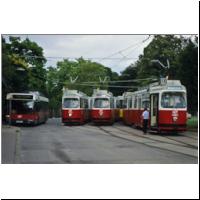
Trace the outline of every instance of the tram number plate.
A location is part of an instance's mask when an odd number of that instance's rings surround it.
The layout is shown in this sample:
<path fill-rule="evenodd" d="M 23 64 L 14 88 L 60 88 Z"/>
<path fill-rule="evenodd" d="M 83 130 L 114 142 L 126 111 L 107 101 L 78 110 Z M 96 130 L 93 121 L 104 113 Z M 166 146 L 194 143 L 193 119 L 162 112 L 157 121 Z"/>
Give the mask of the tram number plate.
<path fill-rule="evenodd" d="M 21 120 L 16 120 L 16 123 L 23 123 L 23 121 Z"/>

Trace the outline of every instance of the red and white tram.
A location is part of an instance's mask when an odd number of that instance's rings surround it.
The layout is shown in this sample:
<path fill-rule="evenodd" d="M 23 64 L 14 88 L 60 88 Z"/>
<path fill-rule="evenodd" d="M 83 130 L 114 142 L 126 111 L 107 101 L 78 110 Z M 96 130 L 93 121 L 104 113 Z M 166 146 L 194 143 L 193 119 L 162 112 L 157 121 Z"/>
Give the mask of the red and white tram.
<path fill-rule="evenodd" d="M 91 121 L 95 122 L 96 123 L 101 123 L 99 122 L 113 124 L 115 120 L 114 100 L 113 94 L 109 92 L 106 90 L 100 90 L 98 89 L 93 91 L 93 94 L 91 98 L 91 114 L 90 112 Z"/>
<path fill-rule="evenodd" d="M 75 90 L 63 89 L 62 104 L 62 123 L 77 123 L 84 124 L 89 118 L 89 112 L 88 99 L 87 95 L 79 91 Z"/>
<path fill-rule="evenodd" d="M 8 115 L 6 116 L 8 121 L 12 124 L 34 124 L 45 123 L 47 120 L 49 115 L 48 104 L 49 100 L 38 92 L 30 92 L 28 93 L 8 93 L 6 98 L 8 102 Z"/>
<path fill-rule="evenodd" d="M 124 100 L 127 106 L 124 110 L 124 123 L 137 126 L 142 127 L 142 120 L 141 116 L 143 111 L 145 107 L 149 109 L 150 115 L 149 126 L 151 130 L 155 130 L 159 132 L 172 131 L 186 131 L 187 112 L 186 88 L 181 84 L 179 80 L 168 80 L 158 83 L 150 84 L 148 88 L 134 92 L 131 94 L 124 94 Z"/>

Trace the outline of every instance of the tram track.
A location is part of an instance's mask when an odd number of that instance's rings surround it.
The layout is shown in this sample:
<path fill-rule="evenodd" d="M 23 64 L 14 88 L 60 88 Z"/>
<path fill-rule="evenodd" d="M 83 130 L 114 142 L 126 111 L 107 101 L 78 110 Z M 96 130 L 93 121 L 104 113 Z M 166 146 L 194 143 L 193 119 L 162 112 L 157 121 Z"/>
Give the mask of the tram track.
<path fill-rule="evenodd" d="M 143 138 L 146 138 L 153 141 L 158 142 L 170 144 L 174 145 L 174 143 L 171 143 L 166 141 L 162 141 L 158 139 L 155 139 L 141 135 L 135 134 L 132 132 L 127 131 L 123 129 L 119 129 L 121 128 L 114 126 L 116 127 L 112 127 L 121 131 L 123 131 L 132 135 Z M 159 135 L 160 137 L 169 139 L 170 140 L 174 141 L 178 143 L 179 143 L 181 144 L 176 144 L 176 145 L 188 147 L 193 149 L 197 149 L 199 148 L 194 145 L 189 144 L 185 142 L 179 141 L 181 140 L 176 140 L 166 136 Z"/>
<path fill-rule="evenodd" d="M 182 136 L 193 139 L 194 140 L 198 140 L 198 137 L 192 137 L 187 135 L 181 134 L 178 135 Z"/>
<path fill-rule="evenodd" d="M 145 142 L 147 143 L 137 141 L 114 134 L 109 130 L 107 130 L 101 126 L 97 126 L 98 129 L 110 135 L 110 136 L 125 140 L 131 142 L 135 142 L 141 144 L 142 144 L 149 147 L 158 149 L 165 150 L 175 153 L 177 153 L 188 156 L 196 158 L 197 156 L 189 154 L 190 153 L 184 153 L 180 151 L 169 149 L 171 148 L 166 148 L 150 144 L 150 142 Z M 158 142 L 160 143 L 174 145 L 175 147 L 175 144 L 171 143 L 166 143 L 166 142 L 153 139 L 145 137 L 146 136 L 140 136 L 136 134 L 134 134 L 134 136 L 147 139 L 154 142 L 154 143 Z M 185 146 L 181 145 L 179 145 L 177 146 L 184 148 L 182 147 L 188 148 L 192 150 L 197 150 L 196 148 L 192 147 L 193 148 L 183 145 Z M 114 128 L 115 128 L 118 130 L 123 131 L 130 134 L 130 132 L 120 129 L 119 129 L 115 127 L 111 127 Z"/>
<path fill-rule="evenodd" d="M 179 140 L 177 140 L 167 136 L 162 136 L 160 137 L 164 137 L 168 139 L 182 144 L 191 148 L 198 149 L 198 147 L 194 145 L 190 144 L 187 143 Z M 189 136 L 188 138 L 190 138 Z M 185 136 L 184 135 L 184 137 L 185 137 Z"/>

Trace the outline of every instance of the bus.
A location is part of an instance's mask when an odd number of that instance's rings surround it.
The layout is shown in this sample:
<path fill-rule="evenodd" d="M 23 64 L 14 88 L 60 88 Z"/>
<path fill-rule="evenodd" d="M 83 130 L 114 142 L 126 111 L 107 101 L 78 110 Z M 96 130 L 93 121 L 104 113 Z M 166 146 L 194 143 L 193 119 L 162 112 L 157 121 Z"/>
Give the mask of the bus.
<path fill-rule="evenodd" d="M 49 114 L 48 105 L 49 100 L 40 93 L 36 91 L 37 92 L 19 93 L 8 93 L 6 97 L 7 103 L 7 113 L 6 118 L 10 125 L 11 124 L 31 124 L 35 125 L 43 123 L 45 123 L 48 119 Z"/>

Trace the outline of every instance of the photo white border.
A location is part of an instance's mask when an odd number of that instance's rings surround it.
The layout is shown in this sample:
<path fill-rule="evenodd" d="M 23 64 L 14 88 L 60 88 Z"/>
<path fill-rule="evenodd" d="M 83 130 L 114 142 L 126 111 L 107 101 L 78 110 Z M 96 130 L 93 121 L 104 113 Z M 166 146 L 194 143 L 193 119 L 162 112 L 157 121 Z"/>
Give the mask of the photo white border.
<path fill-rule="evenodd" d="M 46 34 L 87 34 L 149 34 L 199 34 L 199 20 L 198 1 L 184 0 L 154 0 L 150 1 L 146 0 L 125 0 L 121 1 L 107 0 L 96 1 L 92 0 L 54 1 L 42 1 L 36 0 L 32 1 L 20 0 L 16 1 L 6 0 L 0 0 L 0 14 L 1 34 L 31 34 L 35 33 Z M 105 165 L 13 165 L 0 164 L 0 190 L 1 198 L 199 198 L 199 164 L 186 165 Z"/>

